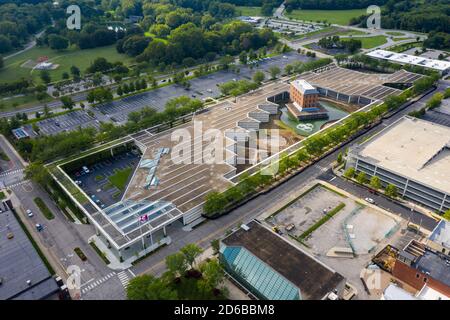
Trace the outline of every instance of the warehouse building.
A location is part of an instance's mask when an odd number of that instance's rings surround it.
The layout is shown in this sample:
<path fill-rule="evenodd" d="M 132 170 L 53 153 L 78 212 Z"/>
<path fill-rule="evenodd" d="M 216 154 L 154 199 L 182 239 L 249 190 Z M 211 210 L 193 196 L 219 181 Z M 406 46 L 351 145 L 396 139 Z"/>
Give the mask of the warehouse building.
<path fill-rule="evenodd" d="M 228 273 L 254 295 L 260 299 L 269 300 L 309 300 L 338 299 L 342 297 L 345 285 L 345 278 L 341 275 L 305 252 L 294 246 L 284 239 L 256 221 L 252 221 L 223 239 L 220 245 L 220 260 Z"/>
<path fill-rule="evenodd" d="M 383 50 L 375 50 L 368 53 L 367 54 L 369 57 L 381 60 L 385 60 L 394 63 L 398 63 L 404 65 L 410 65 L 417 66 L 436 71 L 443 75 L 447 74 L 450 70 L 450 62 L 448 61 L 438 60 L 417 56 Z"/>
<path fill-rule="evenodd" d="M 450 167 L 450 128 L 445 126 L 419 119 L 405 116 L 393 124 L 360 145 L 352 146 L 349 151 L 346 167 L 355 167 L 356 173 L 364 172 L 369 178 L 373 176 L 379 177 L 383 185 L 392 184 L 397 187 L 400 196 L 424 206 L 434 211 L 442 213 L 450 209 L 450 181 L 449 177 Z"/>

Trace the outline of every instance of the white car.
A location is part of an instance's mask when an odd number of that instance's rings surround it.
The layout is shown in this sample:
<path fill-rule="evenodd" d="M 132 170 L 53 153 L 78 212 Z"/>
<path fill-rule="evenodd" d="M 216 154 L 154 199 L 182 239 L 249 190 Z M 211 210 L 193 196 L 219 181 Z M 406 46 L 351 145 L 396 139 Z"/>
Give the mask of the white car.
<path fill-rule="evenodd" d="M 365 201 L 371 204 L 374 204 L 376 202 L 371 198 L 365 198 Z"/>
<path fill-rule="evenodd" d="M 34 216 L 34 215 L 30 209 L 26 210 L 26 214 L 27 214 L 29 218 L 30 216 L 30 218 Z"/>

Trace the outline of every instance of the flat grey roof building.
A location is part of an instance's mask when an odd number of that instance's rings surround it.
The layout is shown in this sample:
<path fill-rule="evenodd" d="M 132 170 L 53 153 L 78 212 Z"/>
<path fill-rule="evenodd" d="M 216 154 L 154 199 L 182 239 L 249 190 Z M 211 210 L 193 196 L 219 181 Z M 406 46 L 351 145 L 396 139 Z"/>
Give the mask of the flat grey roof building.
<path fill-rule="evenodd" d="M 367 141 L 350 149 L 347 167 L 353 166 L 358 171 L 364 172 L 370 176 L 376 175 L 385 183 L 392 183 L 398 187 L 400 195 L 412 199 L 437 211 L 444 211 L 450 209 L 450 127 L 411 117 L 405 116 Z"/>
<path fill-rule="evenodd" d="M 16 299 L 25 300 L 33 300 L 44 299 L 55 293 L 59 290 L 58 286 L 29 240 L 11 211 L 0 213 L 0 277 L 2 281 L 0 285 L 0 300 Z M 13 237 L 8 240 L 8 235 Z M 26 281 L 30 281 L 29 285 Z"/>

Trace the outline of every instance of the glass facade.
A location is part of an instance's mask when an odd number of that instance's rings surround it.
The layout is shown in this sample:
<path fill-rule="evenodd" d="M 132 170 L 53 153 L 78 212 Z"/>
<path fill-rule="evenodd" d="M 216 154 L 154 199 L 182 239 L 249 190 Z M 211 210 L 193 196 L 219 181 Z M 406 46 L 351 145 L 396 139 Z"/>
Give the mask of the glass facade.
<path fill-rule="evenodd" d="M 223 245 L 220 251 L 221 260 L 227 271 L 257 297 L 261 299 L 272 300 L 301 300 L 300 289 L 294 285 L 261 260 L 255 256 L 243 247 L 230 247 Z"/>

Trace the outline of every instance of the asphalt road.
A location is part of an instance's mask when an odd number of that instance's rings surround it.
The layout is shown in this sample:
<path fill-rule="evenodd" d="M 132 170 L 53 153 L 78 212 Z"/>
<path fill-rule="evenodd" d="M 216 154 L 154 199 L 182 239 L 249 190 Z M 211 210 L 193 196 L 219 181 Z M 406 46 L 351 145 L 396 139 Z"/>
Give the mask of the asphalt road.
<path fill-rule="evenodd" d="M 363 199 L 368 198 L 372 198 L 375 202 L 376 205 L 388 211 L 393 213 L 410 222 L 417 224 L 426 229 L 432 231 L 437 224 L 436 220 L 417 211 L 414 211 L 391 200 L 383 195 L 370 193 L 368 188 L 363 187 L 337 176 L 330 170 L 319 177 L 319 179 L 326 181 L 337 187 Z"/>

